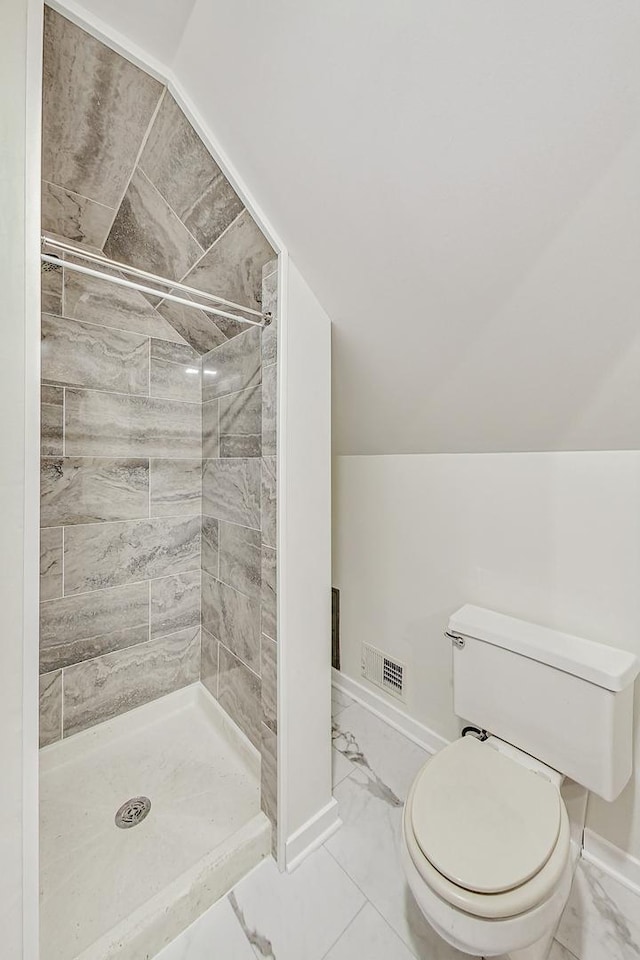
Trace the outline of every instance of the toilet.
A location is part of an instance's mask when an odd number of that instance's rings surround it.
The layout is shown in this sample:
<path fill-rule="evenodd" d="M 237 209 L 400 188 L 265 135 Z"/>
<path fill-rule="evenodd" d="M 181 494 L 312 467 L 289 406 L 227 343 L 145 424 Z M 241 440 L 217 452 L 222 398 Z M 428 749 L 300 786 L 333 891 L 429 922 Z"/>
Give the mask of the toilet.
<path fill-rule="evenodd" d="M 546 960 L 556 928 L 568 897 L 581 846 L 588 791 L 613 801 L 626 785 L 632 770 L 633 689 L 640 662 L 633 654 L 467 604 L 450 617 L 446 638 L 452 644 L 454 712 L 469 725 L 462 736 L 433 756 L 420 770 L 409 791 L 403 815 L 401 857 L 408 884 L 422 914 L 441 937 L 457 949 L 475 956 L 522 960 Z"/>

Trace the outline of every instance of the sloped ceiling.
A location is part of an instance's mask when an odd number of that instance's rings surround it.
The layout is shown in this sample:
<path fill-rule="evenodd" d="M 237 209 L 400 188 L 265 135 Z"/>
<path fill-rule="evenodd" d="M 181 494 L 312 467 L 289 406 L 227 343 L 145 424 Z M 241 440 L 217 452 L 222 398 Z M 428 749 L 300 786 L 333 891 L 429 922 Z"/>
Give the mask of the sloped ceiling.
<path fill-rule="evenodd" d="M 196 0 L 171 63 L 176 74 L 270 218 L 334 323 L 334 434 L 337 453 L 375 453 L 627 448 L 640 446 L 640 7 L 635 0 L 482 0 L 326 0 L 321 5 L 288 0 Z"/>

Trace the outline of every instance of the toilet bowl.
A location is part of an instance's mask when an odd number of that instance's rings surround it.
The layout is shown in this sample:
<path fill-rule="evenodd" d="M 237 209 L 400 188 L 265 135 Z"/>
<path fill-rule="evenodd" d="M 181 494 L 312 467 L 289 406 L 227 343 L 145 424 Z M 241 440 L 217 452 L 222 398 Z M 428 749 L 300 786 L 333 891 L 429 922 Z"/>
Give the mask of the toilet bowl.
<path fill-rule="evenodd" d="M 556 926 L 569 895 L 574 862 L 570 853 L 570 823 L 560 791 L 562 777 L 554 770 L 492 737 L 483 742 L 473 737 L 463 737 L 442 750 L 420 770 L 409 792 L 403 817 L 402 860 L 411 891 L 426 919 L 447 942 L 463 952 L 486 957 L 504 956 L 518 960 L 537 960 L 545 957 Z"/>

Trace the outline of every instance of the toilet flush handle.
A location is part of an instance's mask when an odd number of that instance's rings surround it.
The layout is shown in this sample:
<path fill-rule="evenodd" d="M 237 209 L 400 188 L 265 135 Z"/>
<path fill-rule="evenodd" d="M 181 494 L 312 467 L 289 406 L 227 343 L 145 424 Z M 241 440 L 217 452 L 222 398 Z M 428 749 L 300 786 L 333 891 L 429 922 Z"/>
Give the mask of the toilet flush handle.
<path fill-rule="evenodd" d="M 465 646 L 465 639 L 448 631 L 445 631 L 445 637 L 449 638 L 455 646 L 459 649 L 463 649 Z"/>

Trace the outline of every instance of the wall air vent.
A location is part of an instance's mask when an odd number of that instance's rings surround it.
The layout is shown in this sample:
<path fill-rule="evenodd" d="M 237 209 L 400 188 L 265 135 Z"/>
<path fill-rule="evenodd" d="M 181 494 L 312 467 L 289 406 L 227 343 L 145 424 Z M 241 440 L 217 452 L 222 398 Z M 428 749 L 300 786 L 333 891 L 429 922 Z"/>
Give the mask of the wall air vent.
<path fill-rule="evenodd" d="M 387 692 L 399 698 L 404 700 L 405 665 L 387 656 L 383 652 L 368 644 L 364 643 L 362 647 L 362 676 Z"/>

